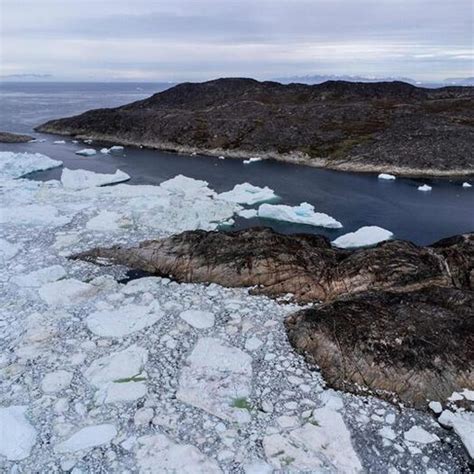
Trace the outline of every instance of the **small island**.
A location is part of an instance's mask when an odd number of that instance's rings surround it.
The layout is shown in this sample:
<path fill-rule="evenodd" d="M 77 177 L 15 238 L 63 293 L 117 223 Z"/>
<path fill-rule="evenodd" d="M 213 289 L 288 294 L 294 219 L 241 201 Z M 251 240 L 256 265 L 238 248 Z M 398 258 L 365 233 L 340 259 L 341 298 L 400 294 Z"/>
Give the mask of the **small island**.
<path fill-rule="evenodd" d="M 0 131 L 0 143 L 26 143 L 30 141 L 34 140 L 34 137 L 28 136 L 30 135 L 19 134 L 8 132 Z"/>
<path fill-rule="evenodd" d="M 261 82 L 251 79 L 229 78 L 199 83 L 183 83 L 143 100 L 119 107 L 89 111 L 77 116 L 50 121 L 38 127 L 37 131 L 177 152 L 241 158 L 273 159 L 339 170 L 366 172 L 383 172 L 409 176 L 465 176 L 474 174 L 474 158 L 471 150 L 474 139 L 474 87 L 423 88 L 399 81 L 370 83 L 338 81 L 328 81 L 319 85 L 291 84 L 285 85 L 275 82 Z"/>

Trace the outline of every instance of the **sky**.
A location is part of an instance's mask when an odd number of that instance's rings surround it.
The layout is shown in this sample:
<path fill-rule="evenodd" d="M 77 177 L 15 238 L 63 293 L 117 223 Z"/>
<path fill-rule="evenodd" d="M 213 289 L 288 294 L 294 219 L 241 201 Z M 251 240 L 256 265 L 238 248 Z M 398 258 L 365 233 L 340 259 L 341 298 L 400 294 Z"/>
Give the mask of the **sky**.
<path fill-rule="evenodd" d="M 53 80 L 85 80 L 182 81 L 234 76 L 262 79 L 316 74 L 359 75 L 377 77 L 408 77 L 422 81 L 435 81 L 447 78 L 474 76 L 473 30 L 474 18 L 474 0 L 186 0 L 0 0 L 0 77 L 38 75 Z"/>

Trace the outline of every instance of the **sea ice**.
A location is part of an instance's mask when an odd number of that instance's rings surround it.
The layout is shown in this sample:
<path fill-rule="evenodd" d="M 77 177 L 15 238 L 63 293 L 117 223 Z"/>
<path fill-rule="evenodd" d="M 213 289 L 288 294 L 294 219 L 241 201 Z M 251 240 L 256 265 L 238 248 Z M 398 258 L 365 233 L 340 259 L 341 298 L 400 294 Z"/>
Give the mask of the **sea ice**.
<path fill-rule="evenodd" d="M 314 212 L 314 206 L 305 202 L 297 206 L 265 204 L 261 204 L 258 209 L 258 217 L 284 221 L 289 222 L 329 228 L 341 228 L 342 224 L 327 214 Z"/>
<path fill-rule="evenodd" d="M 219 474 L 221 471 L 217 463 L 212 459 L 203 454 L 200 450 L 191 445 L 176 444 L 163 434 L 156 434 L 154 435 L 144 436 L 138 439 L 138 447 L 136 455 L 138 465 L 142 473 L 150 473 L 159 471 L 165 473 L 196 474 Z"/>
<path fill-rule="evenodd" d="M 33 172 L 47 170 L 61 166 L 63 162 L 58 160 L 54 160 L 40 153 L 18 153 L 6 151 L 0 153 L 0 177 L 7 178 L 19 178 Z"/>
<path fill-rule="evenodd" d="M 437 435 L 429 433 L 423 428 L 419 426 L 414 426 L 404 433 L 404 438 L 408 441 L 424 444 L 432 443 L 440 440 Z"/>
<path fill-rule="evenodd" d="M 115 231 L 119 230 L 122 226 L 123 223 L 125 228 L 128 222 L 123 216 L 113 211 L 101 211 L 94 217 L 89 220 L 86 225 L 86 229 L 97 231 Z"/>
<path fill-rule="evenodd" d="M 122 337 L 141 330 L 154 324 L 163 316 L 163 312 L 157 308 L 153 303 L 149 306 L 142 306 L 131 304 L 115 310 L 106 310 L 94 312 L 86 318 L 86 324 L 90 331 L 97 335 L 104 337 Z"/>
<path fill-rule="evenodd" d="M 454 432 L 458 435 L 469 454 L 472 459 L 474 459 L 474 412 L 459 412 L 455 413 L 449 410 L 444 410 L 438 419 L 438 422 L 443 426 L 453 428 Z"/>
<path fill-rule="evenodd" d="M 60 370 L 46 374 L 41 383 L 41 387 L 44 393 L 51 394 L 63 390 L 69 386 L 71 382 L 72 378 L 72 373 L 68 372 L 64 370 Z"/>
<path fill-rule="evenodd" d="M 428 185 L 424 184 L 425 185 L 422 185 L 417 188 L 419 191 L 428 192 L 432 190 L 432 187 Z"/>
<path fill-rule="evenodd" d="M 109 148 L 103 148 L 99 151 L 103 154 L 107 154 L 116 152 L 120 152 L 124 150 L 124 147 L 122 146 L 115 145 Z"/>
<path fill-rule="evenodd" d="M 332 243 L 335 246 L 341 248 L 351 248 L 369 246 L 374 245 L 380 242 L 391 239 L 393 237 L 393 233 L 387 230 L 377 226 L 366 226 L 358 229 L 357 231 L 345 234 L 335 239 Z"/>
<path fill-rule="evenodd" d="M 65 140 L 57 140 L 52 142 L 54 143 L 52 144 L 64 144 L 66 143 Z"/>
<path fill-rule="evenodd" d="M 82 428 L 66 440 L 58 444 L 54 449 L 59 453 L 75 452 L 83 450 L 88 450 L 91 448 L 109 443 L 116 436 L 117 431 L 114 425 L 110 424 L 103 424 L 99 425 L 93 425 Z"/>
<path fill-rule="evenodd" d="M 86 378 L 97 390 L 95 397 L 96 402 L 100 404 L 133 401 L 143 397 L 146 393 L 147 389 L 146 384 L 147 374 L 144 367 L 147 361 L 148 353 L 145 349 L 134 345 L 122 351 L 116 352 L 98 359 L 93 362 L 84 374 Z"/>
<path fill-rule="evenodd" d="M 16 276 L 12 278 L 12 282 L 22 287 L 39 287 L 47 283 L 53 282 L 61 279 L 66 276 L 66 272 L 62 266 L 58 265 L 55 265 L 48 267 L 37 270 L 24 275 Z"/>
<path fill-rule="evenodd" d="M 195 328 L 200 329 L 204 329 L 212 327 L 214 324 L 214 314 L 208 311 L 192 310 L 187 310 L 180 313 L 180 317 L 189 324 Z"/>
<path fill-rule="evenodd" d="M 91 148 L 87 148 L 85 149 L 79 150 L 75 152 L 77 155 L 86 156 L 86 157 L 95 155 L 96 154 L 96 150 Z"/>
<path fill-rule="evenodd" d="M 233 189 L 219 194 L 217 198 L 230 202 L 240 204 L 251 205 L 276 199 L 278 197 L 273 190 L 266 186 L 263 188 L 248 183 L 236 184 Z"/>
<path fill-rule="evenodd" d="M 52 306 L 67 305 L 72 305 L 87 299 L 96 291 L 95 287 L 87 283 L 85 283 L 75 279 L 63 279 L 58 281 L 47 283 L 39 288 L 39 295 L 46 303 Z"/>
<path fill-rule="evenodd" d="M 387 180 L 394 180 L 397 178 L 394 175 L 385 173 L 382 173 L 378 175 L 378 179 Z"/>
<path fill-rule="evenodd" d="M 0 238 L 0 261 L 3 264 L 15 256 L 21 248 L 20 245 L 14 244 L 4 239 Z"/>
<path fill-rule="evenodd" d="M 179 400 L 202 409 L 218 417 L 231 421 L 243 422 L 248 421 L 249 413 L 244 409 L 234 407 L 237 401 L 244 400 L 251 394 L 252 360 L 250 356 L 241 350 L 227 345 L 215 338 L 200 338 L 197 343 L 181 372 L 177 396 Z"/>
<path fill-rule="evenodd" d="M 181 195 L 192 196 L 208 196 L 215 195 L 215 192 L 208 187 L 208 182 L 202 180 L 198 180 L 181 175 L 178 175 L 173 178 L 163 182 L 160 184 L 160 188 L 164 189 L 170 192 Z"/>
<path fill-rule="evenodd" d="M 258 216 L 258 211 L 255 209 L 243 209 L 239 211 L 236 214 L 243 218 L 248 219 L 254 218 Z"/>
<path fill-rule="evenodd" d="M 470 183 L 466 182 L 465 181 L 462 185 L 462 187 L 467 188 L 471 188 L 472 186 Z"/>
<path fill-rule="evenodd" d="M 54 227 L 64 225 L 70 222 L 70 217 L 58 215 L 58 211 L 57 208 L 50 205 L 41 205 L 31 204 L 33 205 L 15 206 L 0 208 L 0 223 L 6 224 L 25 225 L 33 226 L 34 225 Z"/>
<path fill-rule="evenodd" d="M 98 187 L 106 185 L 124 182 L 129 180 L 130 176 L 119 169 L 113 174 L 103 174 L 85 170 L 72 170 L 65 168 L 62 173 L 61 177 L 61 181 L 64 187 L 70 189 L 79 190 L 94 187 Z"/>
<path fill-rule="evenodd" d="M 17 461 L 22 460 L 28 457 L 36 441 L 36 431 L 31 425 L 25 416 L 26 406 L 11 406 L 7 407 L 0 407 L 0 454 L 10 461 Z"/>

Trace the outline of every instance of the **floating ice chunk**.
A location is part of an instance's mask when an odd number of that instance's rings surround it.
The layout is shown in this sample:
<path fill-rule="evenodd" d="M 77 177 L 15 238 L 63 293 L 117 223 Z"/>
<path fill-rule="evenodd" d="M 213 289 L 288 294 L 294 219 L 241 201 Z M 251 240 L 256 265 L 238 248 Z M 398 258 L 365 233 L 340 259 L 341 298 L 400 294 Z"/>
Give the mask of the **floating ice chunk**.
<path fill-rule="evenodd" d="M 260 188 L 262 187 L 255 186 L 249 183 L 236 184 L 231 191 L 224 192 L 218 195 L 218 198 L 230 202 L 241 204 L 252 205 L 263 202 L 272 200 L 278 197 L 273 190 L 268 187 Z"/>
<path fill-rule="evenodd" d="M 441 403 L 435 401 L 431 401 L 429 404 L 429 408 L 436 414 L 440 414 L 443 410 Z"/>
<path fill-rule="evenodd" d="M 75 452 L 84 450 L 88 450 L 94 447 L 110 443 L 111 440 L 117 435 L 117 431 L 114 425 L 110 424 L 103 424 L 99 425 L 92 425 L 81 429 L 64 442 L 58 444 L 55 448 L 56 452 L 61 453 Z"/>
<path fill-rule="evenodd" d="M 39 289 L 39 295 L 46 303 L 52 306 L 63 305 L 69 305 L 84 301 L 96 292 L 96 288 L 93 286 L 75 279 L 64 279 L 55 282 L 47 283 Z"/>
<path fill-rule="evenodd" d="M 109 149 L 107 148 L 102 148 L 100 151 L 101 154 L 107 154 L 109 153 Z"/>
<path fill-rule="evenodd" d="M 144 369 L 148 356 L 148 352 L 144 349 L 134 345 L 122 351 L 116 352 L 96 360 L 89 367 L 84 374 L 86 378 L 97 390 L 95 397 L 96 402 L 100 404 L 105 403 L 112 403 L 137 400 L 145 395 L 147 390 L 146 384 L 147 374 Z"/>
<path fill-rule="evenodd" d="M 14 257 L 17 254 L 21 247 L 18 244 L 14 244 L 4 239 L 0 238 L 0 261 L 3 265 L 7 261 Z"/>
<path fill-rule="evenodd" d="M 218 417 L 231 421 L 248 421 L 249 415 L 247 410 L 234 407 L 236 401 L 244 399 L 250 395 L 252 384 L 252 360 L 250 356 L 239 349 L 226 345 L 216 338 L 200 338 L 197 343 L 181 372 L 177 396 L 179 400 L 202 409 Z"/>
<path fill-rule="evenodd" d="M 86 157 L 95 155 L 96 154 L 96 150 L 91 148 L 87 148 L 85 149 L 79 150 L 75 152 L 77 155 L 86 156 Z"/>
<path fill-rule="evenodd" d="M 463 188 L 471 188 L 472 186 L 470 183 L 466 182 L 465 181 L 462 185 Z"/>
<path fill-rule="evenodd" d="M 408 441 L 423 444 L 427 444 L 439 441 L 439 436 L 430 433 L 423 428 L 419 426 L 414 426 L 404 433 L 404 438 Z"/>
<path fill-rule="evenodd" d="M 394 175 L 385 173 L 382 173 L 378 175 L 378 179 L 387 180 L 394 180 L 397 178 Z"/>
<path fill-rule="evenodd" d="M 360 461 L 352 445 L 350 433 L 341 415 L 330 407 L 324 407 L 313 411 L 313 417 L 317 425 L 308 423 L 301 427 L 285 433 L 264 436 L 263 443 L 264 449 L 268 462 L 278 469 L 290 469 L 295 471 L 322 472 L 344 472 L 353 473 L 360 472 L 362 468 Z"/>
<path fill-rule="evenodd" d="M 339 237 L 332 242 L 333 245 L 340 248 L 349 248 L 369 246 L 374 245 L 380 242 L 391 239 L 393 237 L 393 233 L 387 230 L 377 226 L 365 226 L 357 230 L 357 231 L 345 234 Z"/>
<path fill-rule="evenodd" d="M 225 156 L 221 155 L 217 157 L 219 158 L 217 159 L 224 160 L 225 160 Z"/>
<path fill-rule="evenodd" d="M 4 208 L 0 208 L 0 223 L 3 223 L 19 225 L 35 225 L 55 227 L 64 225 L 70 222 L 71 218 L 67 216 L 59 216 L 58 211 L 55 207 L 48 205 L 41 205 L 31 204 L 33 205 L 17 206 L 12 206 Z"/>
<path fill-rule="evenodd" d="M 46 374 L 41 383 L 41 387 L 44 393 L 49 393 L 47 394 L 58 392 L 66 388 L 70 385 L 72 378 L 72 373 L 68 372 L 64 370 L 60 370 Z"/>
<path fill-rule="evenodd" d="M 119 169 L 113 174 L 103 174 L 85 170 L 72 170 L 65 168 L 62 173 L 61 180 L 64 187 L 70 189 L 79 190 L 94 187 L 98 187 L 106 185 L 124 182 L 129 180 L 130 176 Z"/>
<path fill-rule="evenodd" d="M 52 142 L 54 143 L 52 144 L 64 144 L 67 142 L 64 140 L 57 140 Z"/>
<path fill-rule="evenodd" d="M 239 211 L 238 210 L 237 215 L 246 219 L 250 219 L 258 216 L 258 211 L 255 209 L 243 209 Z"/>
<path fill-rule="evenodd" d="M 58 265 L 54 265 L 49 267 L 37 270 L 24 275 L 20 275 L 12 278 L 13 283 L 17 284 L 18 286 L 25 287 L 39 287 L 47 283 L 53 282 L 61 279 L 66 276 L 66 272 L 62 266 Z"/>
<path fill-rule="evenodd" d="M 124 150 L 124 147 L 122 146 L 115 145 L 109 148 L 103 148 L 99 151 L 103 154 L 107 154 L 116 152 L 120 152 Z"/>
<path fill-rule="evenodd" d="M 29 456 L 32 448 L 36 441 L 36 431 L 29 422 L 25 416 L 26 406 L 11 406 L 7 407 L 0 407 L 0 455 L 5 457 L 10 461 L 17 461 L 25 459 Z"/>
<path fill-rule="evenodd" d="M 104 337 L 122 337 L 141 330 L 154 324 L 163 316 L 163 312 L 156 308 L 155 304 L 148 306 L 142 306 L 131 304 L 115 310 L 107 310 L 95 312 L 88 316 L 86 320 L 86 324 L 90 331 L 97 335 Z"/>
<path fill-rule="evenodd" d="M 118 231 L 121 227 L 125 227 L 130 224 L 130 221 L 126 219 L 121 215 L 115 212 L 111 211 L 101 211 L 94 217 L 87 222 L 86 227 L 87 229 L 97 231 Z"/>
<path fill-rule="evenodd" d="M 160 184 L 160 188 L 164 189 L 170 192 L 187 196 L 210 196 L 215 194 L 213 190 L 208 187 L 208 181 L 198 180 L 181 175 L 178 175 L 173 178 L 166 181 Z"/>
<path fill-rule="evenodd" d="M 214 315 L 212 312 L 196 310 L 187 310 L 180 313 L 180 317 L 193 327 L 199 329 L 204 329 L 212 327 L 214 324 Z"/>
<path fill-rule="evenodd" d="M 341 228 L 342 224 L 327 214 L 314 212 L 314 206 L 303 201 L 299 206 L 295 206 L 266 204 L 261 204 L 258 210 L 258 217 L 284 221 L 300 224 L 305 224 L 315 226 L 331 228 Z"/>
<path fill-rule="evenodd" d="M 257 162 L 262 161 L 262 158 L 254 157 L 252 158 L 250 158 L 243 161 L 244 164 L 249 164 Z"/>
<path fill-rule="evenodd" d="M 470 412 L 459 412 L 455 413 L 449 410 L 444 410 L 438 419 L 438 422 L 443 426 L 453 428 L 454 432 L 458 435 L 469 454 L 472 459 L 474 459 L 474 413 Z"/>
<path fill-rule="evenodd" d="M 63 162 L 58 160 L 54 160 L 40 153 L 19 153 L 4 151 L 6 152 L 0 152 L 0 177 L 13 178 L 19 178 L 33 172 L 47 170 L 61 166 Z"/>
<path fill-rule="evenodd" d="M 388 426 L 385 426 L 378 431 L 380 435 L 381 436 L 386 439 L 393 441 L 397 436 L 397 435 L 393 430 L 393 429 Z"/>
<path fill-rule="evenodd" d="M 417 189 L 420 191 L 424 192 L 428 192 L 432 190 L 432 187 L 428 185 L 425 184 L 420 186 Z"/>
<path fill-rule="evenodd" d="M 464 389 L 463 388 L 462 394 L 465 399 L 470 401 L 473 402 L 474 400 L 474 390 Z"/>
<path fill-rule="evenodd" d="M 136 457 L 140 472 L 149 473 L 156 472 L 159 465 L 159 472 L 167 473 L 194 474 L 219 474 L 221 471 L 217 463 L 212 459 L 203 454 L 200 450 L 193 446 L 174 443 L 166 436 L 162 434 L 156 434 L 142 437 L 138 439 Z"/>

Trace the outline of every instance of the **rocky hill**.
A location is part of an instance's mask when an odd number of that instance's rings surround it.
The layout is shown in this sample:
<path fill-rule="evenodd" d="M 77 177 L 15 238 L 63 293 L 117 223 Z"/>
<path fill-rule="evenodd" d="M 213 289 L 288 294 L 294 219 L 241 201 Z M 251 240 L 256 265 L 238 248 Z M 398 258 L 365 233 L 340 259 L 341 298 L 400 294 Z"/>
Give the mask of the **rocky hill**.
<path fill-rule="evenodd" d="M 402 82 L 356 83 L 332 80 L 318 85 L 291 84 L 285 85 L 274 82 L 260 82 L 250 79 L 220 79 L 203 83 L 184 83 L 140 101 L 116 108 L 92 110 L 77 116 L 50 121 L 38 127 L 38 131 L 188 153 L 195 152 L 232 157 L 256 156 L 337 169 L 360 171 L 384 171 L 408 175 L 474 175 L 474 87 L 447 87 L 439 89 L 424 89 Z"/>

